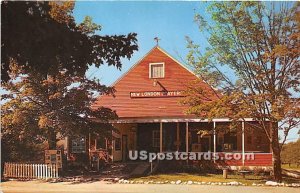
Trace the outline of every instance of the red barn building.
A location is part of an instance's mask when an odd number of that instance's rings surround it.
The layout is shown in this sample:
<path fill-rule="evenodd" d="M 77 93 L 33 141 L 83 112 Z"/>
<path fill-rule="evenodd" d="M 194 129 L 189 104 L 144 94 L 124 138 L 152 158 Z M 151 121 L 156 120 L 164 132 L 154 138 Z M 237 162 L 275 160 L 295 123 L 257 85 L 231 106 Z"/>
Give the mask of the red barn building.
<path fill-rule="evenodd" d="M 189 83 L 200 79 L 196 75 L 183 65 L 172 57 L 161 48 L 157 46 L 151 50 L 127 72 L 112 85 L 116 90 L 115 97 L 111 96 L 100 96 L 93 107 L 96 108 L 102 106 L 115 110 L 119 117 L 117 120 L 113 120 L 112 123 L 118 130 L 118 132 L 113 132 L 113 139 L 112 148 L 110 154 L 112 161 L 128 161 L 128 150 L 146 150 L 149 152 L 205 152 L 209 151 L 222 155 L 223 152 L 234 152 L 243 156 L 240 160 L 229 160 L 223 162 L 230 166 L 247 166 L 254 167 L 258 166 L 269 167 L 272 165 L 272 155 L 267 137 L 264 132 L 252 129 L 249 122 L 256 123 L 250 118 L 245 118 L 246 122 L 241 122 L 240 126 L 234 129 L 229 129 L 231 121 L 227 118 L 216 118 L 211 121 L 200 119 L 192 115 L 188 115 L 183 112 L 188 108 L 180 103 L 184 96 L 183 92 Z M 107 144 L 102 146 L 96 136 L 89 136 L 88 152 L 96 152 L 101 146 L 102 150 L 108 148 Z M 212 87 L 203 81 L 200 81 L 200 86 L 207 91 L 208 97 L 212 100 L 217 100 L 217 97 Z M 255 156 L 253 160 L 246 160 L 245 158 L 248 153 L 254 153 Z M 226 129 L 216 129 L 221 127 Z"/>

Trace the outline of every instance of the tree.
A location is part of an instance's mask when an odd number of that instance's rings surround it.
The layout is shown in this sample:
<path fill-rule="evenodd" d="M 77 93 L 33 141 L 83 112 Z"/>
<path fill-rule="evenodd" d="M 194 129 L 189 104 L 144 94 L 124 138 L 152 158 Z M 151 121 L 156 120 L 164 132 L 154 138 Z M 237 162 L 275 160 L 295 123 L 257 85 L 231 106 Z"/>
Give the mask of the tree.
<path fill-rule="evenodd" d="M 56 137 L 59 132 L 63 136 L 69 136 L 81 134 L 94 133 L 109 134 L 113 127 L 107 122 L 111 119 L 115 119 L 117 115 L 109 109 L 103 107 L 98 109 L 90 109 L 92 103 L 96 101 L 95 92 L 101 95 L 108 94 L 113 94 L 113 88 L 102 85 L 95 80 L 90 80 L 85 77 L 70 75 L 61 69 L 56 76 L 48 76 L 46 80 L 43 75 L 32 73 L 24 75 L 17 65 L 11 73 L 22 80 L 13 79 L 2 85 L 10 93 L 3 96 L 5 99 L 9 99 L 2 107 L 2 117 L 3 135 L 14 133 L 16 134 L 14 138 L 20 138 L 20 140 L 31 138 L 42 139 L 47 139 L 50 149 L 56 149 Z M 94 119 L 102 120 L 97 124 Z"/>
<path fill-rule="evenodd" d="M 94 64 L 98 67 L 104 63 L 121 68 L 121 58 L 130 58 L 133 52 L 137 49 L 136 34 L 105 36 L 96 35 L 96 30 L 100 30 L 100 26 L 92 22 L 91 18 L 87 17 L 82 23 L 76 24 L 72 15 L 73 3 L 67 2 L 39 2 L 3 2 L 2 9 L 3 32 L 2 43 L 3 54 L 2 67 L 9 70 L 3 73 L 7 80 L 1 85 L 8 93 L 1 97 L 6 100 L 2 107 L 2 132 L 1 136 L 2 144 L 6 144 L 17 149 L 21 146 L 30 148 L 32 143 L 40 143 L 47 140 L 51 150 L 56 148 L 56 137 L 59 132 L 63 136 L 73 136 L 90 133 L 100 133 L 104 136 L 110 133 L 113 128 L 107 121 L 117 117 L 115 112 L 106 108 L 91 109 L 91 105 L 95 100 L 97 94 L 114 94 L 114 88 L 103 85 L 96 79 L 87 79 L 86 72 L 90 64 Z M 12 159 L 17 156 L 8 156 L 13 152 L 2 152 L 6 159 Z M 12 151 L 11 147 L 3 150 Z"/>
<path fill-rule="evenodd" d="M 288 143 L 283 146 L 281 154 L 282 160 L 283 163 L 292 164 L 296 164 L 298 166 L 300 163 L 300 140 L 293 142 Z"/>
<path fill-rule="evenodd" d="M 216 2 L 209 5 L 207 10 L 211 17 L 211 21 L 207 21 L 201 15 L 196 14 L 195 19 L 200 29 L 207 38 L 209 46 L 204 50 L 187 37 L 189 50 L 188 61 L 202 79 L 219 89 L 216 93 L 218 100 L 209 100 L 206 96 L 208 92 L 192 85 L 188 88 L 186 100 L 182 101 L 190 106 L 188 112 L 205 118 L 222 117 L 228 117 L 235 121 L 242 120 L 247 117 L 253 117 L 258 123 L 250 126 L 264 131 L 269 139 L 273 155 L 274 179 L 281 182 L 281 163 L 280 152 L 282 147 L 278 139 L 278 130 L 284 130 L 284 143 L 289 131 L 299 125 L 300 109 L 299 111 L 300 71 L 299 55 L 300 51 L 300 26 L 299 3 L 285 2 L 281 3 L 247 2 Z"/>
<path fill-rule="evenodd" d="M 102 36 L 95 34 L 95 30 L 100 30 L 100 26 L 91 23 L 88 17 L 84 22 L 85 24 L 76 25 L 72 12 L 75 3 L 70 1 L 64 2 L 30 1 L 5 1 L 1 3 L 1 16 L 2 20 L 1 31 L 1 65 L 2 69 L 1 73 L 3 82 L 9 80 L 10 63 L 12 58 L 16 64 L 21 66 L 26 73 L 33 70 L 46 75 L 56 75 L 59 64 L 66 69 L 68 73 L 75 75 L 85 73 L 89 66 L 93 64 L 98 67 L 105 62 L 109 65 L 113 65 L 120 69 L 121 65 L 120 58 L 125 57 L 129 58 L 136 49 L 137 51 L 136 36 L 135 32 L 127 35 Z"/>

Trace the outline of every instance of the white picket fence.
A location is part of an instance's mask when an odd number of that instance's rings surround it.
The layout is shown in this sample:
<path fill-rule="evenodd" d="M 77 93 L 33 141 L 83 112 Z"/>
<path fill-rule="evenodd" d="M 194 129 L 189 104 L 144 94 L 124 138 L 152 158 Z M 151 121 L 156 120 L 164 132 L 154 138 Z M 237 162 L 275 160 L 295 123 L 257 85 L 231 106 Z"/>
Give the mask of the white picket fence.
<path fill-rule="evenodd" d="M 32 164 L 12 163 L 4 163 L 4 177 L 9 178 L 16 178 L 35 179 L 41 179 L 58 178 L 58 169 L 56 165 L 57 164 Z"/>

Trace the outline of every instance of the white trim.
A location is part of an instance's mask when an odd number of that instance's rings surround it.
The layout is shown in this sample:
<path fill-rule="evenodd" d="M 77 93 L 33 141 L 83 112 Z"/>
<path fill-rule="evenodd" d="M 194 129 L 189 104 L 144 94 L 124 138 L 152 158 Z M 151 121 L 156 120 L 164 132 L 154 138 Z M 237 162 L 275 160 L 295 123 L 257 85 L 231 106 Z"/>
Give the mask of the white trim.
<path fill-rule="evenodd" d="M 242 125 L 242 163 L 244 167 L 245 164 L 245 124 L 243 120 Z"/>
<path fill-rule="evenodd" d="M 213 146 L 214 154 L 214 164 L 216 161 L 215 157 L 216 153 L 216 123 L 214 120 L 213 125 L 213 144 L 214 148 Z"/>
<path fill-rule="evenodd" d="M 186 122 L 186 151 L 188 154 L 189 150 L 189 129 L 188 122 Z"/>
<path fill-rule="evenodd" d="M 206 84 L 213 89 L 213 90 L 218 91 L 218 89 L 212 86 L 198 76 L 191 70 L 187 67 L 177 60 L 172 56 L 166 52 L 166 51 L 161 48 L 162 47 L 157 46 L 157 48 L 169 57 L 174 61 L 180 65 L 182 67 L 193 75 L 200 80 L 201 80 Z"/>
<path fill-rule="evenodd" d="M 149 63 L 149 78 L 152 79 L 156 79 L 165 78 L 165 63 L 163 62 L 158 62 L 154 63 Z M 161 77 L 152 77 L 151 71 L 152 73 L 151 69 L 151 66 L 157 65 L 161 65 L 162 63 L 163 67 L 163 76 Z"/>
<path fill-rule="evenodd" d="M 211 120 L 207 119 L 193 118 L 129 118 L 124 119 L 120 118 L 121 119 L 109 121 L 111 122 L 109 123 L 154 123 L 165 122 L 163 123 L 172 122 L 232 122 L 232 120 L 228 118 L 216 118 Z M 257 121 L 253 118 L 245 118 L 243 119 L 238 120 L 241 121 L 247 121 L 245 122 Z"/>
<path fill-rule="evenodd" d="M 192 71 L 184 65 L 177 60 L 172 56 L 160 47 L 158 45 L 157 47 L 158 49 L 170 58 L 181 66 L 192 74 L 199 79 L 199 77 Z"/>
<path fill-rule="evenodd" d="M 160 152 L 163 152 L 163 124 L 164 123 L 160 122 Z"/>

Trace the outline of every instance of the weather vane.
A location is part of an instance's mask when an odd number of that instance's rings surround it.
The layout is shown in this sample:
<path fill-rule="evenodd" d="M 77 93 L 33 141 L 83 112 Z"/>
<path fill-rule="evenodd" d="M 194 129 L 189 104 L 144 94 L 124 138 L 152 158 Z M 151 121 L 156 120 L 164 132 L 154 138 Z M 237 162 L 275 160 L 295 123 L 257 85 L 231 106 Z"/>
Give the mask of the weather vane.
<path fill-rule="evenodd" d="M 154 39 L 156 42 L 157 47 L 159 43 L 160 40 L 162 40 L 157 37 L 154 38 Z"/>

